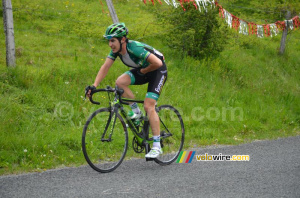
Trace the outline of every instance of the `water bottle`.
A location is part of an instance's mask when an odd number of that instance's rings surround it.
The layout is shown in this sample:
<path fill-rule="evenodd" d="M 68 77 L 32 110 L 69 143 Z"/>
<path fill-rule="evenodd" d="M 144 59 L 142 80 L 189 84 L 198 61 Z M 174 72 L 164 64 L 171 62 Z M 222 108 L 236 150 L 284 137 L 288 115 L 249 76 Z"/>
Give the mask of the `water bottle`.
<path fill-rule="evenodd" d="M 139 126 L 140 124 L 140 120 L 138 117 L 137 119 L 133 117 L 136 117 L 134 112 L 133 111 L 129 111 L 128 114 L 128 115 L 131 119 L 135 126 Z"/>

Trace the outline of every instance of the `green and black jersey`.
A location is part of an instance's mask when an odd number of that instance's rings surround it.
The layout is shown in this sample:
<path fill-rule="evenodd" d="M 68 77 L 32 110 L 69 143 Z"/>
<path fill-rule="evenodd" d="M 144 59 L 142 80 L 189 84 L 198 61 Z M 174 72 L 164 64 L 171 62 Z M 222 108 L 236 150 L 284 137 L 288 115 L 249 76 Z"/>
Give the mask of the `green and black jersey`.
<path fill-rule="evenodd" d="M 164 55 L 152 47 L 148 45 L 141 42 L 130 40 L 129 40 L 127 44 L 127 52 L 124 56 L 118 53 L 114 53 L 111 51 L 107 57 L 113 60 L 114 60 L 119 56 L 122 61 L 126 66 L 131 67 L 137 68 L 138 67 L 146 68 L 149 64 L 147 61 L 148 56 L 152 53 L 153 54 L 164 62 Z"/>
<path fill-rule="evenodd" d="M 131 81 L 131 85 L 140 85 L 148 83 L 146 98 L 151 98 L 157 101 L 161 93 L 163 87 L 167 79 L 167 68 L 165 63 L 163 54 L 158 51 L 152 47 L 146 44 L 137 41 L 129 40 L 126 47 L 126 54 L 122 55 L 118 53 L 114 53 L 111 51 L 107 58 L 114 60 L 119 56 L 123 63 L 127 66 L 134 68 L 124 73 L 130 76 Z M 145 68 L 149 66 L 147 59 L 151 53 L 153 54 L 161 60 L 162 60 L 163 65 L 156 70 L 147 73 L 142 76 L 139 72 L 141 68 Z"/>

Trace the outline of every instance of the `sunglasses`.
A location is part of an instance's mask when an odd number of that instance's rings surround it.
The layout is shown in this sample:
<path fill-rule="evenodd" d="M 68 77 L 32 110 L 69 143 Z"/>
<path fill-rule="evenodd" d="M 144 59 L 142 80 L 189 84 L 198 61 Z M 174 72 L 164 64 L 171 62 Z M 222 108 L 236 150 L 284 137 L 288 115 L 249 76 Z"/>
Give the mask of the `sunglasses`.
<path fill-rule="evenodd" d="M 107 39 L 108 40 L 112 39 L 114 37 L 110 35 L 108 36 L 103 35 L 103 37 Z"/>

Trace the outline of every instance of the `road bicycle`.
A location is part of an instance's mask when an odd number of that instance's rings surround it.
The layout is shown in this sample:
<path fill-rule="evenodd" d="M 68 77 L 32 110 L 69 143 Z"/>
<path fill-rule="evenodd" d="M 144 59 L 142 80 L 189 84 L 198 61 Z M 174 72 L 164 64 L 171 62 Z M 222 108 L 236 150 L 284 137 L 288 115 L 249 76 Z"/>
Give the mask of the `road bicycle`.
<path fill-rule="evenodd" d="M 120 97 L 124 92 L 124 90 L 108 86 L 104 89 L 98 89 L 92 90 L 89 98 L 92 103 L 100 105 L 100 103 L 93 100 L 93 94 L 100 92 L 107 92 L 109 101 L 109 106 L 105 108 L 101 108 L 92 113 L 84 125 L 82 136 L 82 150 L 85 158 L 89 165 L 95 170 L 102 173 L 110 172 L 116 169 L 122 162 L 126 154 L 128 147 L 128 130 L 129 128 L 133 135 L 132 142 L 132 148 L 136 153 L 149 152 L 153 141 L 150 124 L 146 114 L 140 118 L 140 123 L 138 124 L 128 116 L 128 106 L 130 102 L 135 102 L 143 104 L 144 100 L 134 100 Z M 158 114 L 160 122 L 160 126 L 161 146 L 164 153 L 154 159 L 146 158 L 146 161 L 154 161 L 161 165 L 169 165 L 177 159 L 183 147 L 185 134 L 184 124 L 180 112 L 170 105 L 162 105 L 158 107 L 156 105 L 156 111 Z"/>

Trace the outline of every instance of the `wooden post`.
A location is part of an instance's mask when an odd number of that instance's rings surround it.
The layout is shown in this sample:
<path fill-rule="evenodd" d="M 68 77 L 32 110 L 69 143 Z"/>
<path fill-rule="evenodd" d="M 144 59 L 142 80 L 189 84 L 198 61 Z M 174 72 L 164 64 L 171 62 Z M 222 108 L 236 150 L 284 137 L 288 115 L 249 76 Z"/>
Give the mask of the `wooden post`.
<path fill-rule="evenodd" d="M 4 28 L 6 39 L 6 62 L 7 66 L 11 66 L 14 67 L 15 65 L 15 48 L 14 33 L 13 20 L 13 16 L 11 0 L 2 0 L 3 6 L 3 14 Z"/>
<path fill-rule="evenodd" d="M 116 13 L 113 5 L 112 0 L 106 0 L 107 5 L 109 9 L 110 14 L 113 21 L 113 23 L 118 23 L 119 21 L 119 20 Z"/>
<path fill-rule="evenodd" d="M 281 41 L 280 47 L 279 54 L 283 55 L 285 50 L 286 42 L 287 35 L 288 31 L 288 25 L 283 31 Z M 289 11 L 287 11 L 286 19 L 289 20 L 291 17 L 291 12 Z"/>

